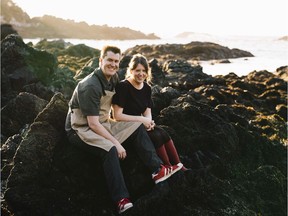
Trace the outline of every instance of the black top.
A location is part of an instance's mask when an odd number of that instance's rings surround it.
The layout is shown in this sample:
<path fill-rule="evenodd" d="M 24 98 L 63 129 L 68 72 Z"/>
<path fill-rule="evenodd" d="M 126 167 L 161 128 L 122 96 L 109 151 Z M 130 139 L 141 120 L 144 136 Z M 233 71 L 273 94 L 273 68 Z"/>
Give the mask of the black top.
<path fill-rule="evenodd" d="M 112 104 L 115 104 L 123 108 L 123 113 L 130 115 L 140 115 L 144 113 L 147 107 L 148 108 L 152 108 L 151 89 L 151 88 L 145 81 L 143 88 L 139 90 L 134 87 L 128 80 L 124 80 L 122 81 L 116 85 L 115 89 L 116 93 L 113 97 L 112 102 Z"/>

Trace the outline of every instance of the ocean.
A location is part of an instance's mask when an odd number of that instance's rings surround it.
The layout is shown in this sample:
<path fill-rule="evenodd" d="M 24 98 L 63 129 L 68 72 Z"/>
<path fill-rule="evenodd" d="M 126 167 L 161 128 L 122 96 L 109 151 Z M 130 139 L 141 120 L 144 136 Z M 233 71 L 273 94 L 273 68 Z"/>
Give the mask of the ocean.
<path fill-rule="evenodd" d="M 205 34 L 190 34 L 185 37 L 178 37 L 155 40 L 94 40 L 72 39 L 63 39 L 67 42 L 74 44 L 84 44 L 91 47 L 99 49 L 108 44 L 118 46 L 123 51 L 134 46 L 148 44 L 146 45 L 159 44 L 185 44 L 194 41 L 209 42 L 213 42 L 231 49 L 236 48 L 250 52 L 256 57 L 249 57 L 233 59 L 229 59 L 230 63 L 216 63 L 212 60 L 200 62 L 204 73 L 214 76 L 215 75 L 225 75 L 232 72 L 239 76 L 246 75 L 251 72 L 254 71 L 266 70 L 270 72 L 275 72 L 277 68 L 288 65 L 288 41 L 279 40 L 280 37 L 240 36 L 217 36 Z M 24 39 L 25 43 L 31 42 L 35 44 L 41 39 Z"/>

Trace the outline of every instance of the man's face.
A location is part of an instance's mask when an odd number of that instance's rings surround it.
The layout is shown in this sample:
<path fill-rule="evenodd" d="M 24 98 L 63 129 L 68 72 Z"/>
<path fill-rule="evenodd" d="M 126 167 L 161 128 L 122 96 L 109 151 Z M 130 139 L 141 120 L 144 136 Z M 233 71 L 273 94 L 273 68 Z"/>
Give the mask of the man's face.
<path fill-rule="evenodd" d="M 116 54 L 111 51 L 108 51 L 105 56 L 104 58 L 100 58 L 100 66 L 104 74 L 108 81 L 116 72 L 117 72 L 119 68 L 120 58 L 121 57 L 119 53 Z"/>

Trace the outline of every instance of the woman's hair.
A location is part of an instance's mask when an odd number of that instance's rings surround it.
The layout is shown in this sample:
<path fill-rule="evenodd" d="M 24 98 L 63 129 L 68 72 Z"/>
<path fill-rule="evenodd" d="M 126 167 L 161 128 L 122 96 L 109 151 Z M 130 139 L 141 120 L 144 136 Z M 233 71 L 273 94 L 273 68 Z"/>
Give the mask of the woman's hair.
<path fill-rule="evenodd" d="M 147 74 L 147 78 L 146 79 L 147 83 L 151 83 L 152 79 L 152 75 L 151 70 L 150 68 L 147 60 L 146 57 L 140 54 L 137 54 L 133 55 L 131 61 L 130 59 L 129 65 L 126 74 L 125 78 L 126 77 L 127 79 L 130 75 L 131 70 L 137 69 L 136 68 L 140 63 L 145 69 Z"/>

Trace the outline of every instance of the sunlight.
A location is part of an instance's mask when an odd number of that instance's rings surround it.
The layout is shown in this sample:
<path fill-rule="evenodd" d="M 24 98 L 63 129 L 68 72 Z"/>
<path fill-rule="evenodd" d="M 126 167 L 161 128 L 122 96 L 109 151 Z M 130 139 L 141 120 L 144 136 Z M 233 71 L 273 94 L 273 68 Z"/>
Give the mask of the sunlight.
<path fill-rule="evenodd" d="M 27 3 L 27 0 L 12 0 L 32 18 L 36 16 L 50 15 L 66 19 L 71 19 L 77 22 L 84 21 L 91 25 L 107 25 L 111 27 L 125 27 L 142 32 L 146 34 L 153 33 L 162 37 L 171 37 L 183 32 L 189 32 L 206 33 L 226 35 L 237 35 L 280 36 L 287 35 L 288 13 L 287 14 L 288 0 L 269 0 L 265 1 L 257 0 L 242 0 L 235 1 L 225 0 L 213 1 L 209 0 L 195 1 L 178 0 L 176 6 L 174 1 L 169 1 L 164 3 L 161 1 L 148 0 L 140 6 L 129 0 L 125 0 L 121 1 L 113 0 L 106 2 L 101 1 L 96 3 L 90 0 L 75 1 L 61 0 L 38 0 L 32 3 Z"/>

